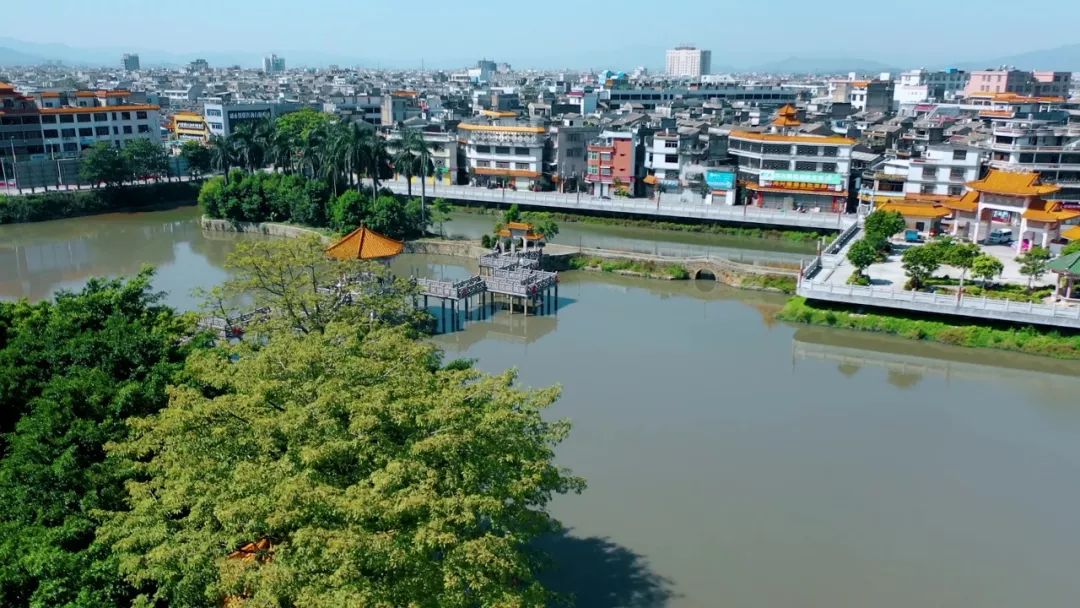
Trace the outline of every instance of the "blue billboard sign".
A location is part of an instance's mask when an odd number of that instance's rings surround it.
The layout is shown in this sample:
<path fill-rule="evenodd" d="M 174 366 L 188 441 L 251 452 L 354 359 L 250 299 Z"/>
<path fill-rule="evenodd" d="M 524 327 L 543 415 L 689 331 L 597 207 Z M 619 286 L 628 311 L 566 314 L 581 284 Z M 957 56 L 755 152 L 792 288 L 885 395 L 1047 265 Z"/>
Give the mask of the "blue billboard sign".
<path fill-rule="evenodd" d="M 735 173 L 728 171 L 707 171 L 705 174 L 705 179 L 709 188 L 713 190 L 732 190 L 735 186 Z"/>

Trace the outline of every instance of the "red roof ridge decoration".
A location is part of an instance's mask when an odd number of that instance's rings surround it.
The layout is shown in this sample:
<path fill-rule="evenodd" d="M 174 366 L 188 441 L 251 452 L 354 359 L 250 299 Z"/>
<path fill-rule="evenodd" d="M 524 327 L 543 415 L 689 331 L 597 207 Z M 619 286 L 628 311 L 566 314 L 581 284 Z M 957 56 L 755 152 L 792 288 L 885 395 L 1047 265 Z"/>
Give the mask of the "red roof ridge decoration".
<path fill-rule="evenodd" d="M 343 237 L 326 249 L 326 255 L 341 260 L 363 260 L 388 258 L 401 254 L 404 250 L 404 243 L 390 238 L 365 227 L 361 226 Z"/>

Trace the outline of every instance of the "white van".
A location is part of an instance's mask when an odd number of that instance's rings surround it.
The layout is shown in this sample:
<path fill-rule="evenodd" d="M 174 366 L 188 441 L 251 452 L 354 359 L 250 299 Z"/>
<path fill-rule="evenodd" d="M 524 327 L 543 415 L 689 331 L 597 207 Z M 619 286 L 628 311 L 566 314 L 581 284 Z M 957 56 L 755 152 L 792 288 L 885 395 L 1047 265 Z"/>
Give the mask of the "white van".
<path fill-rule="evenodd" d="M 1013 234 L 1011 229 L 993 229 L 985 241 L 987 245 L 1002 244 L 1010 244 L 1013 240 Z"/>

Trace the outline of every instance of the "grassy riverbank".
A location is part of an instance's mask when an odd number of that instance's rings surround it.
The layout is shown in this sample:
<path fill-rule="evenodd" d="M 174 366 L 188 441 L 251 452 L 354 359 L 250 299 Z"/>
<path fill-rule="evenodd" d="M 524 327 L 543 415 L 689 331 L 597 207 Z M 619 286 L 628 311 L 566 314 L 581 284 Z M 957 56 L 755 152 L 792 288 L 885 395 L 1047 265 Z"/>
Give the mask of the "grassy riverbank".
<path fill-rule="evenodd" d="M 1080 335 L 1063 333 L 1030 327 L 1018 328 L 953 323 L 934 319 L 925 319 L 879 312 L 871 313 L 857 313 L 842 307 L 827 307 L 810 304 L 805 298 L 797 297 L 791 299 L 777 315 L 780 320 L 813 325 L 835 327 L 893 335 L 906 338 L 974 348 L 987 348 L 1031 354 L 1061 359 L 1080 359 Z"/>
<path fill-rule="evenodd" d="M 567 213 L 551 211 L 553 220 L 593 225 L 646 228 L 670 231 L 717 235 L 741 238 L 749 238 L 782 241 L 810 245 L 816 243 L 821 237 L 833 235 L 835 231 L 793 230 L 769 229 L 734 226 L 711 222 L 677 222 Z M 500 209 L 471 205 L 459 205 L 452 207 L 455 211 L 485 215 L 497 215 L 501 213 Z"/>
<path fill-rule="evenodd" d="M 177 203 L 194 203 L 201 185 L 197 182 L 161 182 L 157 183 L 88 190 L 66 191 L 54 191 L 13 196 L 0 196 L 0 224 L 8 224 L 43 221 L 130 210 L 144 210 Z"/>
<path fill-rule="evenodd" d="M 590 256 L 577 255 L 569 259 L 568 264 L 570 270 L 590 270 L 659 279 L 672 280 L 685 280 L 689 278 L 689 274 L 686 268 L 679 264 L 666 264 L 649 261 L 643 261 L 627 259 L 608 259 Z"/>

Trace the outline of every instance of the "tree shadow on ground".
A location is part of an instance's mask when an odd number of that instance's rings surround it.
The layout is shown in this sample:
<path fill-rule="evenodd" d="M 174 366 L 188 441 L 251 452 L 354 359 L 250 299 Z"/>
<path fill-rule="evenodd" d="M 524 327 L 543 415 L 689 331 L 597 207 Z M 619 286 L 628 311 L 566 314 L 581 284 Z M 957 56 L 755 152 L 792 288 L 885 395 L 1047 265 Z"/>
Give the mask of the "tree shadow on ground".
<path fill-rule="evenodd" d="M 605 538 L 581 538 L 570 535 L 570 530 L 538 540 L 536 546 L 551 558 L 552 564 L 539 578 L 551 590 L 566 596 L 572 606 L 580 608 L 664 608 L 675 595 L 670 580 L 652 571 L 644 557 Z"/>

